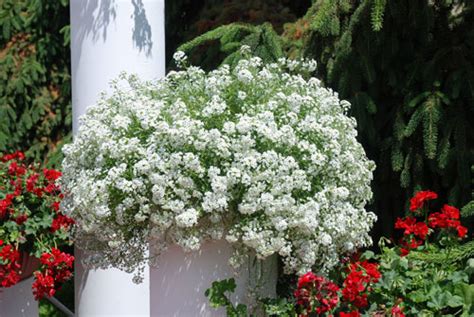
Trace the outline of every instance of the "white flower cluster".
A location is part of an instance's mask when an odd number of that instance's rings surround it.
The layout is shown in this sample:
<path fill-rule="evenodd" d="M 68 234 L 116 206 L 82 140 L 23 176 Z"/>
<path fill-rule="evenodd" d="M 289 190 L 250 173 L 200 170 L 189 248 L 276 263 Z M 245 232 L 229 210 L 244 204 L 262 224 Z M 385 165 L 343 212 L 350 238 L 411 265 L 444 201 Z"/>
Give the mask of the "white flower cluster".
<path fill-rule="evenodd" d="M 312 71 L 316 64 L 311 61 L 296 62 L 283 59 L 265 66 L 257 56 L 241 59 L 234 70 L 225 65 L 208 74 L 196 66 L 170 72 L 165 78 L 154 82 L 143 82 L 132 76 L 123 75 L 114 84 L 113 95 L 103 98 L 86 113 L 74 142 L 64 148 L 63 187 L 68 194 L 62 208 L 77 220 L 77 235 L 84 248 L 101 251 L 101 256 L 90 261 L 97 266 L 113 265 L 130 271 L 143 263 L 146 245 L 152 243 L 163 249 L 172 244 L 177 244 L 188 250 L 197 250 L 204 241 L 211 239 L 225 239 L 236 247 L 236 256 L 230 261 L 237 266 L 241 255 L 253 252 L 261 259 L 277 253 L 282 257 L 287 272 L 305 272 L 312 268 L 326 270 L 337 264 L 341 255 L 372 243 L 368 234 L 376 215 L 363 209 L 372 196 L 370 185 L 374 163 L 368 160 L 361 145 L 356 140 L 356 121 L 345 114 L 350 105 L 314 78 L 307 80 L 300 75 L 288 73 L 294 69 Z M 177 53 L 178 62 L 184 63 L 186 56 Z"/>

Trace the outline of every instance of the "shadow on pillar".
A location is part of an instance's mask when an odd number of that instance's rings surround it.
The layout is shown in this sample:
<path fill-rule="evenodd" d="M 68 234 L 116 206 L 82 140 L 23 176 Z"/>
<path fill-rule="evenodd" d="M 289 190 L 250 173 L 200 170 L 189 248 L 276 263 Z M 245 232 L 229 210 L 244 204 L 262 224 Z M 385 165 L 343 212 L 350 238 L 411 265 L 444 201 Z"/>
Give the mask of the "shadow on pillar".
<path fill-rule="evenodd" d="M 146 16 L 146 13 L 143 2 L 142 0 L 131 0 L 134 7 L 134 15 L 133 13 L 134 20 L 134 24 L 132 37 L 134 45 L 138 48 L 140 52 L 144 51 L 147 57 L 152 57 L 152 50 L 153 46 L 152 37 L 152 32 L 151 27 Z"/>

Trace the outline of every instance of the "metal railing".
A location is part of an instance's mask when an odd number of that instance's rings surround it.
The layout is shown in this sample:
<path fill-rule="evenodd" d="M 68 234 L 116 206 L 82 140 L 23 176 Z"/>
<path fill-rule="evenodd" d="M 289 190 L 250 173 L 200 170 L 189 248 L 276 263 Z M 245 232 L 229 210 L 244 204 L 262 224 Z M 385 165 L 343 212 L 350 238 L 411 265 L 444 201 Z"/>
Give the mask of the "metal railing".
<path fill-rule="evenodd" d="M 62 312 L 67 316 L 69 317 L 73 317 L 75 316 L 73 312 L 70 310 L 56 298 L 54 297 L 46 297 L 47 300 Z"/>

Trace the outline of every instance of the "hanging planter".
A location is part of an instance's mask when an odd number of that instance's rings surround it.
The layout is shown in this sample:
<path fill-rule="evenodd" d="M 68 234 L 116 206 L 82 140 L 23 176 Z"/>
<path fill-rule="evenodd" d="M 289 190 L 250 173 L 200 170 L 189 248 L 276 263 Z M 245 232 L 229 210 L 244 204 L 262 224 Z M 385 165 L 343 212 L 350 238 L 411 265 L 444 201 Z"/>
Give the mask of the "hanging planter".
<path fill-rule="evenodd" d="M 217 261 L 216 266 L 230 265 L 237 272 L 252 254 L 260 260 L 279 255 L 287 273 L 303 273 L 315 266 L 324 271 L 338 264 L 340 255 L 372 243 L 368 234 L 376 215 L 365 210 L 365 205 L 372 196 L 370 185 L 374 163 L 368 160 L 361 145 L 356 140 L 355 120 L 345 115 L 350 105 L 314 78 L 306 79 L 301 75 L 314 71 L 315 62 L 282 60 L 275 64 L 263 65 L 259 58 L 249 56 L 244 47 L 241 59 L 235 68 L 224 66 L 209 73 L 186 64 L 186 56 L 180 52 L 175 54 L 175 60 L 184 70 L 170 72 L 164 79 L 153 82 L 142 82 L 134 76 L 123 75 L 113 83 L 113 93 L 88 109 L 73 143 L 64 147 L 63 175 L 62 183 L 67 195 L 62 206 L 77 222 L 76 246 L 92 253 L 83 262 L 91 268 L 115 267 L 128 272 L 139 271 L 134 281 L 141 282 L 140 273 L 149 262 L 159 272 L 164 266 L 182 271 L 186 255 L 203 252 L 207 243 L 226 241 L 230 249 L 227 259 Z M 172 260 L 176 253 L 169 250 L 183 250 L 180 260 Z"/>
<path fill-rule="evenodd" d="M 39 259 L 31 255 L 27 252 L 22 252 L 20 256 L 20 262 L 19 260 L 20 266 L 19 270 L 20 274 L 20 281 L 22 281 L 31 277 L 35 271 L 37 271 L 40 267 L 40 263 Z"/>

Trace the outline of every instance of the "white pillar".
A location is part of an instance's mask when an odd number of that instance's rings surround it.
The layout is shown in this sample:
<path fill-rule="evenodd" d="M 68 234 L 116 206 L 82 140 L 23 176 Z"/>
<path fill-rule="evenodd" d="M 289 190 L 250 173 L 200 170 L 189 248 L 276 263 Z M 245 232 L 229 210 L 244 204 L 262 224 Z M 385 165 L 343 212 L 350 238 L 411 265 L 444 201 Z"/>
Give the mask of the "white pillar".
<path fill-rule="evenodd" d="M 116 78 L 121 71 L 138 74 L 143 80 L 161 77 L 165 72 L 164 7 L 164 0 L 71 0 L 71 40 L 72 76 L 73 132 L 77 133 L 79 116 L 83 114 L 88 106 L 95 103 L 101 91 L 107 90 L 110 80 Z M 149 269 L 145 273 L 145 278 L 142 284 L 137 285 L 132 282 L 132 275 L 116 269 L 98 270 L 86 270 L 80 263 L 80 252 L 77 252 L 75 279 L 76 291 L 76 316 L 150 316 L 150 288 Z"/>
<path fill-rule="evenodd" d="M 34 298 L 32 291 L 32 284 L 35 278 L 30 277 L 9 288 L 0 288 L 0 317 L 8 317 L 12 316 L 17 317 L 38 317 L 38 302 Z"/>

